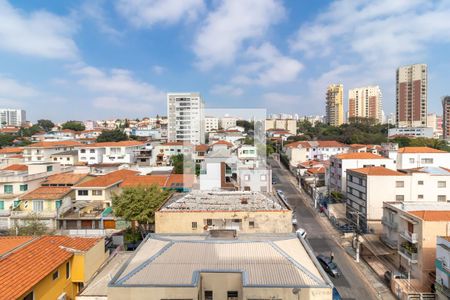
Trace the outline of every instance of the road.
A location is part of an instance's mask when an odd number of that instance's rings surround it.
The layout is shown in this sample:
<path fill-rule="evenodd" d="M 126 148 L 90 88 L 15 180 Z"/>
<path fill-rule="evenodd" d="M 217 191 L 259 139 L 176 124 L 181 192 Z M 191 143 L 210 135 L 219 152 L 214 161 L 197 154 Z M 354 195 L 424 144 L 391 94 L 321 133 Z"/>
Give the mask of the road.
<path fill-rule="evenodd" d="M 378 299 L 373 290 L 363 278 L 352 259 L 338 243 L 333 235 L 336 233 L 330 230 L 321 224 L 318 218 L 325 218 L 315 213 L 311 207 L 305 204 L 308 199 L 305 199 L 305 195 L 301 193 L 290 180 L 291 174 L 284 168 L 279 166 L 277 162 L 270 160 L 274 176 L 278 178 L 279 183 L 274 186 L 275 189 L 280 189 L 285 193 L 288 202 L 291 206 L 298 221 L 297 228 L 304 228 L 308 234 L 307 239 L 316 255 L 321 254 L 328 256 L 333 252 L 335 262 L 338 266 L 342 274 L 339 278 L 330 278 L 339 292 L 342 298 L 347 300 L 356 299 L 373 300 Z"/>

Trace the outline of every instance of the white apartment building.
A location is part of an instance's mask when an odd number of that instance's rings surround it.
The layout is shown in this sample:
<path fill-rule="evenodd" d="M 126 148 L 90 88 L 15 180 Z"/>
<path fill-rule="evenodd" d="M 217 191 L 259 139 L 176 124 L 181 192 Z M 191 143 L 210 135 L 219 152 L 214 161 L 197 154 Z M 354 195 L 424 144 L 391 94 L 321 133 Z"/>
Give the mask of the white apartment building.
<path fill-rule="evenodd" d="M 278 129 L 285 130 L 294 135 L 298 134 L 297 133 L 297 121 L 293 119 L 266 119 L 265 122 L 265 129 L 266 131 L 272 129 Z"/>
<path fill-rule="evenodd" d="M 243 191 L 252 191 L 257 192 L 272 193 L 272 170 L 264 166 L 258 167 L 242 166 L 237 167 L 237 186 L 238 190 Z"/>
<path fill-rule="evenodd" d="M 450 236 L 438 236 L 436 243 L 436 258 L 435 262 L 436 268 L 436 278 L 435 285 L 437 297 L 435 298 L 438 300 L 446 300 L 450 298 Z"/>
<path fill-rule="evenodd" d="M 221 118 L 220 117 L 219 126 L 220 128 L 224 130 L 226 130 L 232 127 L 236 127 L 236 124 L 238 120 L 238 118 L 230 116 L 225 116 Z"/>
<path fill-rule="evenodd" d="M 205 132 L 209 132 L 216 131 L 219 129 L 219 120 L 217 117 L 207 116 L 206 116 L 204 120 L 205 126 Z"/>
<path fill-rule="evenodd" d="M 399 149 L 397 153 L 397 169 L 407 169 L 423 167 L 439 167 L 450 168 L 450 153 L 448 152 L 427 147 L 405 147 Z"/>
<path fill-rule="evenodd" d="M 2 108 L 4 109 L 0 109 L 0 128 L 10 126 L 15 126 L 19 127 L 26 123 L 26 111 L 21 109 L 10 109 Z"/>
<path fill-rule="evenodd" d="M 358 213 L 360 217 L 360 223 L 363 229 L 367 231 L 380 232 L 382 228 L 380 223 L 383 213 L 383 202 L 403 201 L 430 202 L 440 203 L 450 201 L 450 171 L 440 168 L 425 168 L 410 170 L 406 172 L 401 172 L 381 167 L 367 167 L 347 170 L 346 204 L 348 217 L 352 218 L 356 218 L 353 213 Z"/>
<path fill-rule="evenodd" d="M 170 142 L 158 145 L 155 145 L 152 155 L 150 163 L 151 166 L 165 166 L 170 165 L 170 158 L 175 155 L 182 154 L 186 156 L 190 156 L 193 157 L 195 146 L 189 143 L 177 142 Z"/>
<path fill-rule="evenodd" d="M 378 123 L 382 123 L 382 94 L 379 86 L 369 86 L 365 87 L 355 88 L 349 90 L 349 99 L 349 118 L 354 118 L 354 117 L 375 119 Z"/>
<path fill-rule="evenodd" d="M 60 152 L 73 150 L 77 147 L 83 145 L 75 141 L 71 141 L 54 141 L 40 142 L 28 145 L 29 146 L 24 147 L 23 156 L 25 162 L 52 162 L 52 155 Z"/>
<path fill-rule="evenodd" d="M 389 128 L 388 131 L 388 137 L 391 138 L 398 136 L 416 137 L 433 138 L 434 135 L 433 128 L 429 127 L 398 127 L 396 128 Z"/>
<path fill-rule="evenodd" d="M 90 144 L 84 145 L 77 147 L 78 153 L 78 161 L 86 163 L 89 165 L 96 164 L 105 164 L 118 163 L 131 164 L 136 162 L 139 154 L 141 150 L 145 148 L 145 143 L 137 141 L 122 141 L 118 142 L 107 142 Z"/>
<path fill-rule="evenodd" d="M 167 100 L 168 124 L 168 142 L 189 142 L 193 144 L 201 144 L 205 143 L 204 124 L 204 103 L 200 93 L 167 93 Z"/>
<path fill-rule="evenodd" d="M 300 163 L 311 160 L 328 160 L 332 156 L 343 153 L 348 153 L 350 146 L 340 143 L 336 141 L 299 141 L 297 142 L 290 143 L 284 146 L 284 151 L 288 157 L 291 167 L 296 168 Z"/>
<path fill-rule="evenodd" d="M 385 167 L 392 170 L 395 170 L 395 162 L 388 158 L 378 155 L 371 153 L 362 152 L 360 153 L 346 153 L 335 155 L 330 158 L 330 166 L 327 174 L 330 191 L 335 191 L 345 193 L 347 189 L 346 188 L 346 182 L 347 170 L 350 169 L 363 168 L 373 166 L 380 166 Z"/>

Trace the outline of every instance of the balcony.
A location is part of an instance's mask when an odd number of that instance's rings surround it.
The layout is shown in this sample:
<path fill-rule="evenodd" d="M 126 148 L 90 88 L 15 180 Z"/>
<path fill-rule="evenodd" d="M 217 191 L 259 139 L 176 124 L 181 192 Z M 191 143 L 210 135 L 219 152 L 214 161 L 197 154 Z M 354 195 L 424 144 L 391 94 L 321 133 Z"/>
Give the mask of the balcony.
<path fill-rule="evenodd" d="M 11 211 L 9 210 L 0 210 L 0 217 L 9 217 L 11 213 Z"/>
<path fill-rule="evenodd" d="M 55 212 L 44 212 L 24 211 L 11 211 L 11 218 L 15 218 L 19 219 L 26 218 L 45 218 L 43 219 L 51 218 L 55 218 L 57 217 L 57 213 Z"/>
<path fill-rule="evenodd" d="M 449 277 L 450 275 L 450 267 L 446 262 L 445 260 L 441 258 L 442 259 L 437 258 L 435 261 L 435 264 L 436 268 L 447 274 Z"/>
<path fill-rule="evenodd" d="M 393 230 L 397 230 L 398 226 L 398 223 L 391 219 L 385 216 L 383 216 L 382 219 L 382 224 Z"/>
<path fill-rule="evenodd" d="M 407 230 L 404 230 L 404 231 L 400 233 L 400 236 L 410 242 L 414 244 L 418 242 L 418 237 L 416 233 L 412 233 Z"/>
<path fill-rule="evenodd" d="M 392 249 L 397 249 L 398 247 L 398 241 L 395 240 L 390 238 L 388 235 L 384 234 L 380 237 L 380 238 L 382 242 L 386 244 L 386 245 Z"/>
<path fill-rule="evenodd" d="M 410 261 L 410 263 L 417 263 L 418 261 L 418 257 L 417 250 L 414 245 L 406 243 L 404 243 L 399 247 L 398 254 L 401 256 Z"/>
<path fill-rule="evenodd" d="M 444 295 L 449 299 L 450 299 L 450 289 L 444 285 L 439 284 L 441 283 L 435 282 L 435 286 L 436 290 L 437 291 Z"/>

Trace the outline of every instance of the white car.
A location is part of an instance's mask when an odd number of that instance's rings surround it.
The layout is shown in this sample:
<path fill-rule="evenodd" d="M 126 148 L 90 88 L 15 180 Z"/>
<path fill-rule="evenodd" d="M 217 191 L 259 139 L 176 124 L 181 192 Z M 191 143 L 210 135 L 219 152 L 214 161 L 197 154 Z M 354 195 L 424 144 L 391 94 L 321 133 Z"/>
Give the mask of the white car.
<path fill-rule="evenodd" d="M 283 200 L 286 200 L 286 197 L 283 191 L 281 190 L 277 190 L 276 192 L 279 197 Z"/>
<path fill-rule="evenodd" d="M 292 225 L 296 226 L 297 224 L 297 220 L 294 216 L 292 219 Z"/>
<path fill-rule="evenodd" d="M 301 238 L 305 239 L 307 235 L 306 231 L 302 228 L 299 228 L 296 232 L 297 237 L 301 237 Z"/>

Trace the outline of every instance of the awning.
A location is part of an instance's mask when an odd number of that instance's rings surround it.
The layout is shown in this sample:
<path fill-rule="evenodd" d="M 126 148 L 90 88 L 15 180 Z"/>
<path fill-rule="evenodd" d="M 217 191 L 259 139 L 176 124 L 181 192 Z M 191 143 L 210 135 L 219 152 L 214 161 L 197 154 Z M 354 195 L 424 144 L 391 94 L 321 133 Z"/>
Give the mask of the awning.
<path fill-rule="evenodd" d="M 391 249 L 380 240 L 379 236 L 378 236 L 374 234 L 364 234 L 366 235 L 362 235 L 363 240 L 362 245 L 365 247 L 375 256 L 389 255 L 397 253 L 397 249 Z"/>

